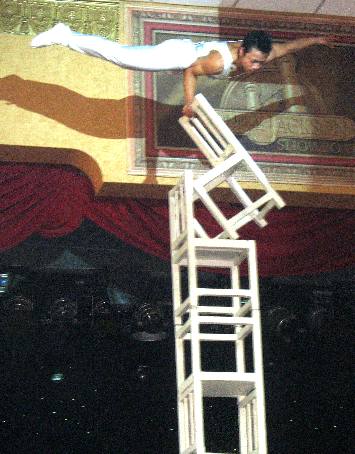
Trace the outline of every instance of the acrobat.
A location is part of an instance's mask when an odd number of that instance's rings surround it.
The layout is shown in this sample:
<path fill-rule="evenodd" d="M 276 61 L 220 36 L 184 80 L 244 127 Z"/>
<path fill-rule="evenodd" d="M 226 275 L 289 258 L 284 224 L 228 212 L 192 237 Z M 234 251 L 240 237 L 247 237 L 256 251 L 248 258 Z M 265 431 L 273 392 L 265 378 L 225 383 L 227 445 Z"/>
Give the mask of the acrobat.
<path fill-rule="evenodd" d="M 50 29 L 38 35 L 32 39 L 31 46 L 35 48 L 58 44 L 79 52 L 106 60 L 126 69 L 144 71 L 156 71 L 179 70 L 183 71 L 183 80 L 185 104 L 183 108 L 183 115 L 193 116 L 191 105 L 195 95 L 197 76 L 207 76 L 217 78 L 233 78 L 243 74 L 248 74 L 259 70 L 267 63 L 275 59 L 313 45 L 327 45 L 329 40 L 325 37 L 315 37 L 303 38 L 284 43 L 273 43 L 272 38 L 263 31 L 250 31 L 242 41 L 213 41 L 196 43 L 189 39 L 170 39 L 156 45 L 123 45 L 98 36 L 81 34 L 73 31 L 65 24 L 59 23 Z"/>

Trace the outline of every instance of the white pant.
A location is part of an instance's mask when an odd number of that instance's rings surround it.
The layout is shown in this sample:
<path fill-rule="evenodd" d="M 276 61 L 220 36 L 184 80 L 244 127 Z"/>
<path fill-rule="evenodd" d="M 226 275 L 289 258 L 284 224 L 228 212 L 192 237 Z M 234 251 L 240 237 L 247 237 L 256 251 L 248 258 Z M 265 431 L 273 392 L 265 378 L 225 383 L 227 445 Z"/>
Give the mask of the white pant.
<path fill-rule="evenodd" d="M 181 70 L 189 67 L 198 58 L 194 43 L 188 39 L 169 39 L 157 45 L 141 45 L 137 46 L 125 45 L 120 44 L 95 35 L 87 35 L 74 32 L 71 32 L 61 44 L 65 45 L 73 50 L 110 61 L 115 64 L 127 69 L 147 71 Z"/>

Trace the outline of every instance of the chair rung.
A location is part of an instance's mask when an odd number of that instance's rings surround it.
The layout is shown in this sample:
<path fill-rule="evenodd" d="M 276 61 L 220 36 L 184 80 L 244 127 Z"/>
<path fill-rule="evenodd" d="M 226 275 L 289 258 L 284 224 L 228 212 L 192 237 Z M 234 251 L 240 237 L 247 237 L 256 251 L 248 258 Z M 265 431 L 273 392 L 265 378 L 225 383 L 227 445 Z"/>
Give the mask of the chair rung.
<path fill-rule="evenodd" d="M 197 306 L 196 308 L 199 314 L 220 314 L 231 315 L 237 317 L 242 317 L 246 314 L 251 311 L 251 305 L 249 302 L 244 304 L 240 307 L 235 307 L 227 306 L 229 307 L 219 306 Z M 175 310 L 174 317 L 181 317 L 185 313 L 191 310 L 191 306 L 189 297 Z"/>
<path fill-rule="evenodd" d="M 187 243 L 185 243 L 178 249 L 172 249 L 172 254 L 171 252 L 172 258 L 172 262 L 176 264 L 180 263 L 182 259 L 186 253 L 187 249 Z"/>
<path fill-rule="evenodd" d="M 190 305 L 190 298 L 187 298 L 175 311 L 175 316 L 178 317 L 182 316 L 185 312 L 189 310 L 191 306 Z"/>
<path fill-rule="evenodd" d="M 238 316 L 243 316 L 247 313 L 251 311 L 252 307 L 251 303 L 249 302 L 241 306 L 238 311 L 235 315 Z"/>
<path fill-rule="evenodd" d="M 197 321 L 201 324 L 208 324 L 229 325 L 252 325 L 254 324 L 254 320 L 250 317 L 240 317 L 220 316 L 199 316 Z"/>
<path fill-rule="evenodd" d="M 238 332 L 231 334 L 207 333 L 198 333 L 198 339 L 208 341 L 235 341 L 244 340 L 248 335 L 252 333 L 253 329 L 253 322 L 244 326 Z M 176 330 L 176 338 L 186 340 L 191 340 L 191 324 L 189 320 L 182 326 Z"/>
<path fill-rule="evenodd" d="M 198 335 L 198 339 L 201 341 L 218 341 L 225 342 L 229 341 L 235 342 L 239 340 L 239 338 L 238 334 L 218 334 L 206 333 L 202 333 Z M 191 334 L 189 333 L 184 336 L 184 340 L 191 340 Z"/>
<path fill-rule="evenodd" d="M 252 325 L 245 325 L 238 333 L 238 340 L 243 340 L 245 338 L 251 333 L 253 329 Z"/>
<path fill-rule="evenodd" d="M 233 226 L 237 226 L 240 221 L 244 218 L 248 216 L 250 216 L 251 219 L 255 217 L 259 220 L 261 219 L 260 216 L 260 212 L 258 215 L 258 208 L 263 205 L 270 201 L 270 199 L 272 199 L 273 194 L 271 193 L 267 193 L 254 202 L 252 202 L 249 206 L 245 208 L 236 215 L 234 217 L 230 218 L 228 222 Z M 252 214 L 255 213 L 255 215 Z"/>
<path fill-rule="evenodd" d="M 181 244 L 185 241 L 187 236 L 187 232 L 185 231 L 182 232 L 174 238 L 174 240 L 172 244 L 172 248 L 173 250 L 179 248 Z"/>
<path fill-rule="evenodd" d="M 256 399 L 256 390 L 254 389 L 246 396 L 241 400 L 239 401 L 238 406 L 241 408 L 246 406 L 251 403 L 253 399 Z"/>
<path fill-rule="evenodd" d="M 241 309 L 243 309 L 243 307 L 239 308 L 237 307 L 233 307 L 227 306 L 229 307 L 217 306 L 198 306 L 197 309 L 200 314 L 206 313 L 217 314 L 223 314 L 237 316 L 243 316 L 241 313 Z M 248 312 L 247 310 L 245 313 Z"/>
<path fill-rule="evenodd" d="M 179 397 L 178 395 L 179 400 L 182 400 L 183 399 L 189 394 L 193 391 L 193 376 L 191 373 L 187 378 L 180 383 L 178 385 L 178 391 Z"/>
<path fill-rule="evenodd" d="M 245 297 L 249 298 L 253 295 L 252 294 L 251 290 L 243 289 L 226 289 L 204 288 L 198 288 L 197 291 L 198 296 L 210 296 L 231 297 Z"/>
<path fill-rule="evenodd" d="M 176 333 L 175 336 L 180 339 L 184 337 L 190 331 L 191 325 L 191 320 L 189 320 L 183 324 L 180 328 L 176 329 Z"/>

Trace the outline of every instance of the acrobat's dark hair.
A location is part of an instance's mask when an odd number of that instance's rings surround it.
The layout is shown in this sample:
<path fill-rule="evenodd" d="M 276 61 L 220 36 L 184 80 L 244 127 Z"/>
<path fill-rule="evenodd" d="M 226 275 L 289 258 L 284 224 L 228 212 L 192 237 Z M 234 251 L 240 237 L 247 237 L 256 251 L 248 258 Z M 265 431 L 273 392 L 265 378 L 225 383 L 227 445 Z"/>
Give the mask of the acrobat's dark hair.
<path fill-rule="evenodd" d="M 246 53 L 250 51 L 254 48 L 264 53 L 269 54 L 271 50 L 272 46 L 272 39 L 270 35 L 263 31 L 251 31 L 245 36 L 243 40 L 242 45 Z"/>

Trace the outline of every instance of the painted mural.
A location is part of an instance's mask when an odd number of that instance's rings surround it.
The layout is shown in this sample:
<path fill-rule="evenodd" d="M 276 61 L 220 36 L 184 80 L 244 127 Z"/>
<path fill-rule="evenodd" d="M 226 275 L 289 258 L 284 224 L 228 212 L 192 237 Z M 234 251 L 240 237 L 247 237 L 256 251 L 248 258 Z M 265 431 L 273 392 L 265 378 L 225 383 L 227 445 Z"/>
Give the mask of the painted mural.
<path fill-rule="evenodd" d="M 344 38 L 335 37 L 332 46 L 314 46 L 275 61 L 254 74 L 226 80 L 218 80 L 205 77 L 199 77 L 197 91 L 203 94 L 227 123 L 245 147 L 259 163 L 272 181 L 329 184 L 338 181 L 341 173 L 342 184 L 351 184 L 353 178 L 355 123 L 354 103 L 355 69 L 355 45 Z M 157 174 L 173 175 L 185 168 L 203 169 L 206 163 L 178 123 L 183 103 L 182 72 L 159 72 L 154 74 L 134 73 L 134 89 L 144 100 L 144 106 L 140 105 L 134 110 L 136 123 L 145 128 L 145 141 L 136 141 L 131 171 L 138 173 L 147 168 L 154 168 Z M 279 24 L 276 32 L 274 23 L 244 16 L 234 20 L 230 17 L 188 15 L 177 12 L 139 11 L 133 9 L 129 15 L 135 34 L 131 36 L 134 43 L 156 44 L 170 38 L 187 38 L 197 41 L 242 39 L 246 32 L 261 26 L 272 34 L 276 42 L 299 37 L 324 33 L 325 24 L 310 24 L 310 30 L 299 30 L 300 24 Z"/>

